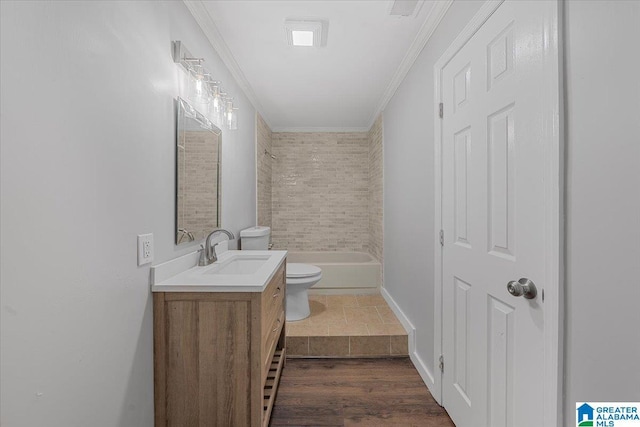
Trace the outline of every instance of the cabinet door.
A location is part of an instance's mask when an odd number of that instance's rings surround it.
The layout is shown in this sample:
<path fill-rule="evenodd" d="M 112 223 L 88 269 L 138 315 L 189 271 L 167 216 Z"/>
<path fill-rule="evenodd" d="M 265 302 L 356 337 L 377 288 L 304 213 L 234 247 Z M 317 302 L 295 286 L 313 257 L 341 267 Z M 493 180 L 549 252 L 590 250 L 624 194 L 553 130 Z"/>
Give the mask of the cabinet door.
<path fill-rule="evenodd" d="M 166 402 L 167 426 L 250 425 L 250 301 L 166 301 L 165 314 L 167 319 L 166 354 L 167 385 L 166 390 Z"/>

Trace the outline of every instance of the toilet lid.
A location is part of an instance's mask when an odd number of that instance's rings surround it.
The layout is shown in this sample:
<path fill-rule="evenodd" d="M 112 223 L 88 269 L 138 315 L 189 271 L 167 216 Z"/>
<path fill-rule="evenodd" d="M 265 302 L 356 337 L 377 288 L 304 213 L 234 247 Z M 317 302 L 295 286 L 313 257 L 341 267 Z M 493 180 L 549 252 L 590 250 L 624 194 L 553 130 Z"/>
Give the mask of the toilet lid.
<path fill-rule="evenodd" d="M 288 263 L 286 267 L 286 276 L 290 278 L 294 278 L 303 277 L 313 276 L 321 273 L 321 269 L 316 266 L 308 264 L 292 263 Z"/>

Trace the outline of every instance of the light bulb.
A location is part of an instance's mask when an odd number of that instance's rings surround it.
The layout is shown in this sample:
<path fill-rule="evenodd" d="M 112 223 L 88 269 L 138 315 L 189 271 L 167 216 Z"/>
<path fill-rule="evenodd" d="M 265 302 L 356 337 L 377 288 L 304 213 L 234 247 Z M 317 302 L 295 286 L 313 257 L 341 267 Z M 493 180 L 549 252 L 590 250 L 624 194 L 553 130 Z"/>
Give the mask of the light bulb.
<path fill-rule="evenodd" d="M 237 108 L 233 108 L 233 103 L 234 102 L 231 101 L 227 102 L 225 116 L 227 128 L 230 130 L 236 130 L 237 128 Z"/>
<path fill-rule="evenodd" d="M 210 100 L 208 90 L 206 78 L 204 69 L 199 65 L 194 65 L 190 71 L 189 87 L 189 99 L 196 103 L 203 104 L 208 104 Z"/>

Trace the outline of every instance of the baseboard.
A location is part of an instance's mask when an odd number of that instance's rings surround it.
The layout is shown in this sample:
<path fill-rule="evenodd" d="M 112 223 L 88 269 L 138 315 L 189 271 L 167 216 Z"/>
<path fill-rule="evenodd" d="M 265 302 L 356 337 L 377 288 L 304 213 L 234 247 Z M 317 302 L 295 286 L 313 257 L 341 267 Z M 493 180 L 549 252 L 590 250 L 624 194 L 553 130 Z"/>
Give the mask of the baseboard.
<path fill-rule="evenodd" d="M 408 333 L 409 351 L 410 356 L 415 352 L 415 327 L 408 318 L 395 301 L 386 290 L 383 286 L 380 289 L 380 293 L 403 326 Z"/>
<path fill-rule="evenodd" d="M 415 350 L 414 352 L 410 353 L 410 358 L 417 370 L 421 377 L 423 381 L 438 404 L 441 404 L 436 400 L 435 385 L 435 380 L 433 375 L 426 365 Z"/>
<path fill-rule="evenodd" d="M 433 396 L 435 397 L 435 381 L 433 373 L 428 368 L 417 352 L 416 345 L 416 338 L 415 327 L 409 319 L 384 287 L 383 286 L 380 290 L 381 295 L 383 296 L 389 306 L 408 332 L 409 346 L 409 356 L 425 384 Z"/>

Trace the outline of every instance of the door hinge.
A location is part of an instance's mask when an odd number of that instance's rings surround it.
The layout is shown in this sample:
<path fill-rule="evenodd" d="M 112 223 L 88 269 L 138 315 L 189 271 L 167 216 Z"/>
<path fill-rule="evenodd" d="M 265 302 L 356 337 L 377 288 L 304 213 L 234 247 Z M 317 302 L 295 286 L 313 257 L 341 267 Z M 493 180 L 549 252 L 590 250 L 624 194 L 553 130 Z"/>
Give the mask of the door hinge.
<path fill-rule="evenodd" d="M 441 228 L 439 235 L 440 245 L 443 246 L 444 246 L 444 232 Z"/>
<path fill-rule="evenodd" d="M 443 103 L 440 103 L 439 106 L 439 117 L 442 118 L 443 118 Z"/>
<path fill-rule="evenodd" d="M 439 360 L 439 368 L 442 374 L 443 372 L 444 374 L 444 356 L 442 355 L 440 355 Z"/>

